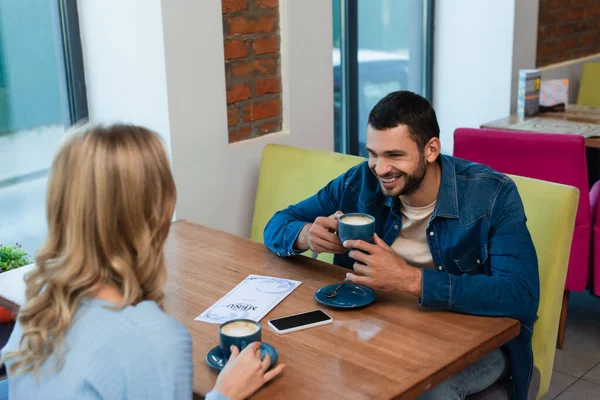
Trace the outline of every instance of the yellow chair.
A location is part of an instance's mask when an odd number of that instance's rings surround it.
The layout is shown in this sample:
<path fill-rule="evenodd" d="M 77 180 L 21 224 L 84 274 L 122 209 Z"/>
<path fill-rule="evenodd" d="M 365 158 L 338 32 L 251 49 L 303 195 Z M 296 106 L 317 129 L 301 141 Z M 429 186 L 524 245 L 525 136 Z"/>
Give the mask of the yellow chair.
<path fill-rule="evenodd" d="M 578 200 L 578 190 L 572 187 L 521 177 L 511 176 L 517 186 L 523 202 L 528 220 L 528 226 L 537 252 L 540 269 L 540 303 L 538 312 L 539 318 L 534 326 L 533 347 L 535 365 L 541 373 L 538 399 L 546 394 L 550 384 L 556 346 L 556 340 L 566 274 Z M 257 190 L 251 239 L 262 242 L 264 227 L 275 212 L 306 198 L 314 194 L 327 183 L 364 159 L 359 157 L 278 145 L 267 145 L 263 153 Z M 331 263 L 333 258 L 329 255 L 320 255 L 319 259 Z"/>
<path fill-rule="evenodd" d="M 577 103 L 578 105 L 593 106 L 600 107 L 600 63 L 586 63 L 583 67 L 580 82 Z"/>
<path fill-rule="evenodd" d="M 516 184 L 523 202 L 528 220 L 527 224 L 535 246 L 538 258 L 540 285 L 540 302 L 538 310 L 538 319 L 534 326 L 533 344 L 534 362 L 540 373 L 540 385 L 538 393 L 538 399 L 548 392 L 552 375 L 556 346 L 556 342 L 564 287 L 579 196 L 579 192 L 577 188 L 523 177 L 511 176 Z"/>
<path fill-rule="evenodd" d="M 323 151 L 312 150 L 280 145 L 270 144 L 265 147 L 262 157 L 256 195 L 253 221 L 250 239 L 263 243 L 263 232 L 266 225 L 274 213 L 313 195 L 330 181 L 354 166 L 365 160 L 364 158 Z M 333 256 L 328 254 L 322 254 L 317 258 L 328 263 L 333 263 Z M 307 251 L 304 255 L 310 257 L 311 253 Z"/>

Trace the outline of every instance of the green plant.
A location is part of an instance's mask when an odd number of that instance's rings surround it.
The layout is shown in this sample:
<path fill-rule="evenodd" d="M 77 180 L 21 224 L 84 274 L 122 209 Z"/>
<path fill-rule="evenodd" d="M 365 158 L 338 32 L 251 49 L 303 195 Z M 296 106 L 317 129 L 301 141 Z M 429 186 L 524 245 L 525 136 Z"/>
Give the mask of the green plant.
<path fill-rule="evenodd" d="M 31 263 L 31 260 L 29 256 L 19 243 L 17 243 L 14 245 L 4 246 L 0 243 L 0 273 L 14 269 Z"/>

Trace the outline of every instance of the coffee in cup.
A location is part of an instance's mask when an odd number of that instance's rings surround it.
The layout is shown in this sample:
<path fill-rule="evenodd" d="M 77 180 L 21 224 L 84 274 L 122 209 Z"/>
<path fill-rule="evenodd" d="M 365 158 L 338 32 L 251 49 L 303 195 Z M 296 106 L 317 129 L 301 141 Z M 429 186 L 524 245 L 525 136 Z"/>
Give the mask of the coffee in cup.
<path fill-rule="evenodd" d="M 373 222 L 373 218 L 365 216 L 359 215 L 347 215 L 349 216 L 344 216 L 340 217 L 340 220 L 342 220 L 344 224 L 355 225 L 365 225 L 370 224 Z"/>
<path fill-rule="evenodd" d="M 222 327 L 221 332 L 228 336 L 237 337 L 241 337 L 248 336 L 253 334 L 259 330 L 259 328 L 256 323 L 243 320 L 238 320 L 226 324 Z"/>
<path fill-rule="evenodd" d="M 338 217 L 338 236 L 343 244 L 346 240 L 361 240 L 373 243 L 373 241 L 375 230 L 375 218 L 369 214 L 363 213 L 348 213 L 350 214 L 345 214 Z"/>
<path fill-rule="evenodd" d="M 231 355 L 231 346 L 235 345 L 240 351 L 253 342 L 260 342 L 262 338 L 262 329 L 260 323 L 247 319 L 236 319 L 223 323 L 219 328 L 220 348 L 226 359 Z"/>

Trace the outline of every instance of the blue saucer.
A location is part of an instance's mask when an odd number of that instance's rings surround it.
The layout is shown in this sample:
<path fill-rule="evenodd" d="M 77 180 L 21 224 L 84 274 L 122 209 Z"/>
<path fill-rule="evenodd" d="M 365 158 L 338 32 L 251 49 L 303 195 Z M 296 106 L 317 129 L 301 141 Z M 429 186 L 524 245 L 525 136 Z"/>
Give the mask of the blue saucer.
<path fill-rule="evenodd" d="M 227 363 L 228 359 L 224 357 L 222 352 L 220 346 L 216 346 L 209 351 L 206 356 L 206 361 L 209 366 L 219 371 L 223 369 Z M 278 351 L 271 345 L 266 343 L 262 343 L 261 346 L 262 353 L 262 357 L 269 353 L 271 363 L 270 364 L 270 368 L 274 366 L 278 359 Z"/>
<path fill-rule="evenodd" d="M 318 302 L 327 306 L 335 308 L 344 308 L 348 309 L 364 307 L 374 302 L 376 297 L 375 291 L 365 286 L 349 283 L 342 286 L 338 291 L 336 297 L 327 299 L 326 294 L 332 292 L 340 283 L 335 284 L 329 285 L 317 290 L 314 296 Z"/>

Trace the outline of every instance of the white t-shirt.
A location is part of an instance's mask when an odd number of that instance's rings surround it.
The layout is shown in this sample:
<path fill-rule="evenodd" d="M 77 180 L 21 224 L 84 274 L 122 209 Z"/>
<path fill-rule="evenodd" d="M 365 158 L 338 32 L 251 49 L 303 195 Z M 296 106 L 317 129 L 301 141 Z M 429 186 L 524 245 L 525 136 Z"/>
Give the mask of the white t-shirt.
<path fill-rule="evenodd" d="M 421 268 L 435 269 L 435 265 L 433 261 L 426 234 L 426 230 L 431 216 L 435 208 L 437 200 L 432 203 L 423 207 L 414 207 L 408 206 L 401 201 L 400 211 L 402 215 L 402 227 L 398 236 L 391 247 L 410 265 Z"/>

